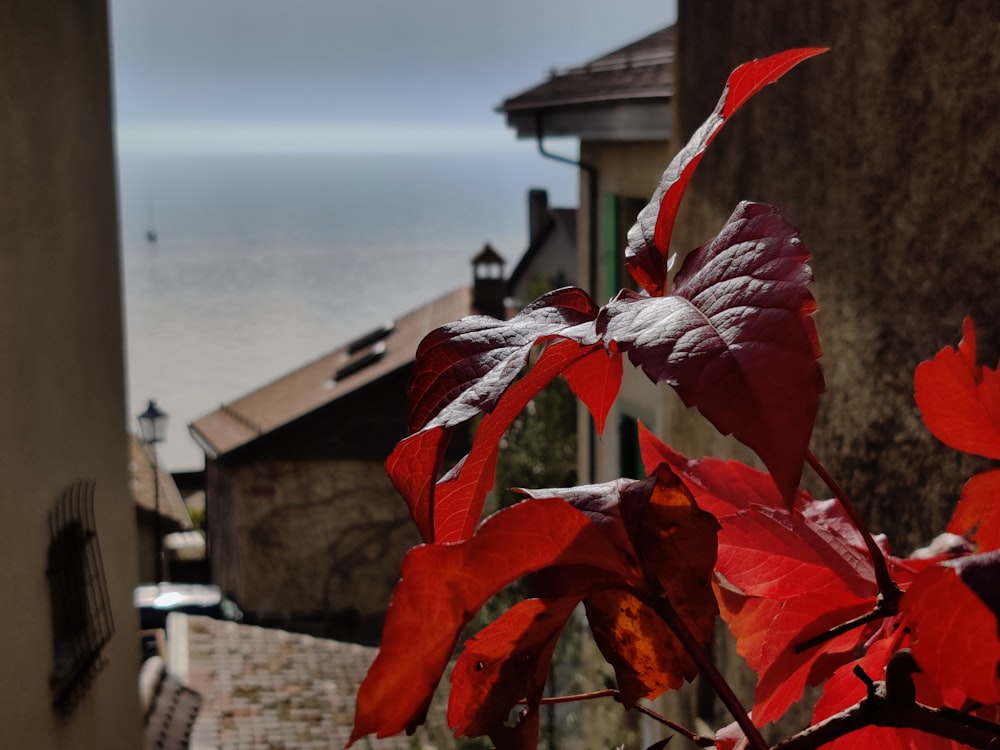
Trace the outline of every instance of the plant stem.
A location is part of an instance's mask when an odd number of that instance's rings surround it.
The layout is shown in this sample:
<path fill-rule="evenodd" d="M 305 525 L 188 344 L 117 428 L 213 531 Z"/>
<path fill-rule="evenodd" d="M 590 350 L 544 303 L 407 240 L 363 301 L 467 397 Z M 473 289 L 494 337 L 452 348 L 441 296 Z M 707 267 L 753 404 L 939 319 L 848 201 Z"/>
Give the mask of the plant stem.
<path fill-rule="evenodd" d="M 744 733 L 751 747 L 755 750 L 768 750 L 767 744 L 740 701 L 725 678 L 717 668 L 665 595 L 661 595 L 648 602 L 668 626 L 697 665 L 703 677 L 707 679 L 720 699 Z"/>
<path fill-rule="evenodd" d="M 875 541 L 866 524 L 837 482 L 813 453 L 807 450 L 806 459 L 810 466 L 833 493 L 840 505 L 864 540 L 872 564 L 881 599 L 875 611 L 881 610 L 883 615 L 895 613 L 897 605 L 902 593 L 890 575 L 884 554 Z"/>
<path fill-rule="evenodd" d="M 802 653 L 814 646 L 824 643 L 844 633 L 879 619 L 895 614 L 895 612 L 890 612 L 881 604 L 882 600 L 880 598 L 874 609 L 862 615 L 842 623 L 794 645 L 794 653 Z"/>
<path fill-rule="evenodd" d="M 952 740 L 967 746 L 986 749 L 995 748 L 1000 742 L 1000 726 L 975 717 L 944 708 L 934 709 L 915 703 L 896 703 L 879 694 L 864 698 L 857 704 L 806 729 L 776 745 L 774 750 L 815 750 L 850 733 L 872 726 L 913 729 L 932 735 Z"/>

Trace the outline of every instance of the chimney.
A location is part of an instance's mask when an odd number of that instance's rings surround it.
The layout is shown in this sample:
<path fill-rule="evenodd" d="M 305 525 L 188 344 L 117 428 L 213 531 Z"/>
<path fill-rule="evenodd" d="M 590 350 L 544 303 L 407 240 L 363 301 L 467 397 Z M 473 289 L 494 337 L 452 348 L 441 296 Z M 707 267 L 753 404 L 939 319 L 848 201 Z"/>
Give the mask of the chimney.
<path fill-rule="evenodd" d="M 477 255 L 472 259 L 474 283 L 473 288 L 473 306 L 478 312 L 501 319 L 505 319 L 505 308 L 504 301 L 506 294 L 506 282 L 503 268 L 506 261 L 487 243 Z"/>
<path fill-rule="evenodd" d="M 547 226 L 549 221 L 548 195 L 546 189 L 533 188 L 528 191 L 528 208 L 529 228 L 528 245 L 533 244 Z"/>

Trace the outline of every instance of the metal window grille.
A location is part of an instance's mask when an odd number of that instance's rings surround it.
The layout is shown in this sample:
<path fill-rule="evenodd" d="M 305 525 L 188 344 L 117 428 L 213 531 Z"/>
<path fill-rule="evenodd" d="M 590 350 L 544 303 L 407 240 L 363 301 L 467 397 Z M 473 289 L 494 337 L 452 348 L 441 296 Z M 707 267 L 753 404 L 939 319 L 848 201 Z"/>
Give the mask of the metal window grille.
<path fill-rule="evenodd" d="M 94 518 L 94 481 L 78 481 L 64 490 L 49 514 L 50 536 L 47 573 L 50 591 L 53 634 L 53 668 L 50 681 L 53 692 L 53 705 L 62 712 L 67 713 L 73 710 L 105 663 L 101 651 L 115 633 Z"/>

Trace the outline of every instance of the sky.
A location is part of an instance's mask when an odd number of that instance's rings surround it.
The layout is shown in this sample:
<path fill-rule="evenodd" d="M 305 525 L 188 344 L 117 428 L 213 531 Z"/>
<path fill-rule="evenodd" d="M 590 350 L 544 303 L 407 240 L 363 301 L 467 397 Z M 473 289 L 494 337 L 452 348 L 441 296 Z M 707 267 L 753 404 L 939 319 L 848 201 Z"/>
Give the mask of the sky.
<path fill-rule="evenodd" d="M 495 109 L 504 99 L 545 80 L 551 68 L 581 64 L 674 22 L 675 0 L 490 0 L 127 0 L 111 0 L 119 148 L 127 152 L 188 151 L 346 151 L 372 149 L 501 149 L 515 138 Z"/>

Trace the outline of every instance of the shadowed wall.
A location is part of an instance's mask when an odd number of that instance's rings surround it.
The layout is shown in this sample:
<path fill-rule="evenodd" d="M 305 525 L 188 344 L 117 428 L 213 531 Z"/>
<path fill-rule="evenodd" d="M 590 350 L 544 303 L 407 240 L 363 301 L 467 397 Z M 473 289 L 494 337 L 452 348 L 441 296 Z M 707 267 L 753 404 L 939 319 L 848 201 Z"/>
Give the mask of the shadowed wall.
<path fill-rule="evenodd" d="M 870 1 L 807 3 L 770 0 L 727 1 L 679 0 L 677 130 L 682 143 L 713 108 L 729 71 L 740 62 L 798 46 L 830 46 L 829 53 L 809 60 L 755 98 L 726 126 L 703 160 L 682 207 L 674 241 L 686 251 L 713 236 L 741 198 L 772 203 L 799 229 L 812 254 L 826 385 L 812 447 L 878 531 L 888 532 L 898 552 L 907 552 L 943 529 L 963 482 L 979 463 L 939 444 L 925 430 L 912 398 L 913 368 L 945 346 L 958 344 L 964 314 L 975 316 L 982 363 L 996 364 L 1000 343 L 998 179 L 1000 136 L 994 117 L 1000 109 L 1000 5 L 986 0 L 959 3 Z"/>

